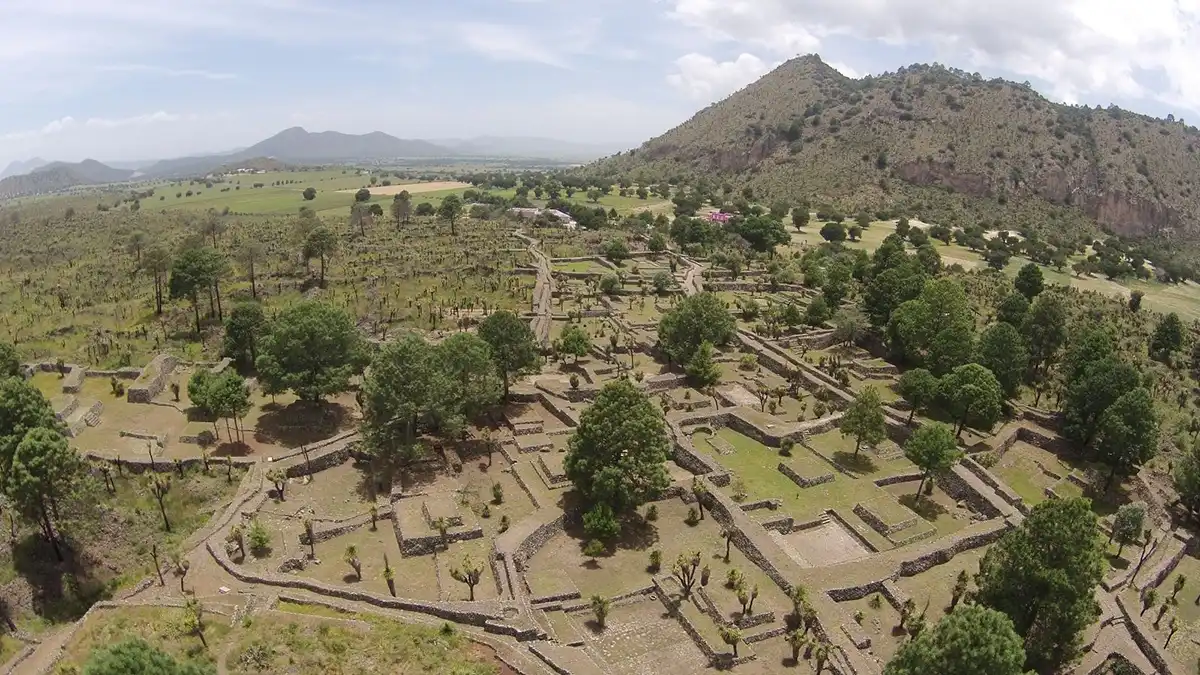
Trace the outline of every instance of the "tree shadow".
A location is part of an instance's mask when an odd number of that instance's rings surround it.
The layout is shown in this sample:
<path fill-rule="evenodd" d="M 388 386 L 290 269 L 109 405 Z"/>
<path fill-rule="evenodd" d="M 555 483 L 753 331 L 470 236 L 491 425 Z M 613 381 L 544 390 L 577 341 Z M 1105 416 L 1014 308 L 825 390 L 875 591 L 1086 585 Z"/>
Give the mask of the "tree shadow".
<path fill-rule="evenodd" d="M 860 451 L 857 456 L 853 452 L 841 451 L 837 451 L 832 454 L 831 459 L 837 464 L 853 472 L 863 474 L 869 474 L 874 472 L 877 468 L 875 461 L 865 452 Z"/>
<path fill-rule="evenodd" d="M 344 583 L 351 584 L 355 584 L 360 583 L 361 580 L 359 578 L 355 573 L 351 572 L 343 575 L 342 580 Z"/>
<path fill-rule="evenodd" d="M 112 588 L 94 575 L 95 563 L 87 558 L 69 538 L 64 537 L 58 544 L 65 560 L 58 563 L 51 546 L 39 533 L 33 532 L 26 535 L 15 543 L 12 553 L 14 570 L 32 587 L 32 609 L 41 617 L 53 623 L 73 621 L 81 617 L 95 603 L 112 597 Z"/>
<path fill-rule="evenodd" d="M 349 421 L 350 413 L 342 404 L 327 402 L 310 402 L 298 401 L 287 406 L 280 406 L 276 404 L 265 406 L 254 431 L 254 437 L 257 442 L 292 447 L 314 443 L 331 437 Z"/>
<path fill-rule="evenodd" d="M 898 501 L 904 506 L 908 508 L 927 521 L 934 521 L 940 516 L 944 515 L 949 512 L 945 507 L 937 502 L 930 496 L 922 496 L 918 499 L 917 494 L 906 494 L 898 497 Z"/>
<path fill-rule="evenodd" d="M 246 457 L 253 453 L 253 449 L 247 443 L 240 441 L 225 442 L 218 445 L 210 454 L 213 457 Z"/>
<path fill-rule="evenodd" d="M 1118 570 L 1124 570 L 1129 568 L 1131 564 L 1129 561 L 1112 553 L 1106 553 L 1105 555 L 1111 567 Z"/>

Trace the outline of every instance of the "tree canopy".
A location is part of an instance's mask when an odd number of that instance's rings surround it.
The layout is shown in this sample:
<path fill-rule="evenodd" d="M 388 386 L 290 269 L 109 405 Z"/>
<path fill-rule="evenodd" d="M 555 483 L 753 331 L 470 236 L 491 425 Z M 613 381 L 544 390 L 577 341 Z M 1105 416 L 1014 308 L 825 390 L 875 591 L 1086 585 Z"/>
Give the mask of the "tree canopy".
<path fill-rule="evenodd" d="M 16 377 L 20 375 L 21 360 L 16 349 L 11 343 L 0 341 L 0 379 L 8 377 Z"/>
<path fill-rule="evenodd" d="M 256 364 L 260 379 L 268 393 L 292 390 L 301 400 L 314 401 L 349 390 L 351 376 L 361 371 L 365 361 L 364 347 L 353 323 L 345 312 L 323 303 L 307 301 L 290 306 L 281 312 L 259 344 Z"/>
<path fill-rule="evenodd" d="M 257 358 L 257 345 L 267 328 L 267 320 L 261 305 L 256 302 L 245 302 L 236 304 L 226 320 L 222 351 L 223 355 L 233 359 L 239 368 L 243 370 L 253 367 Z"/>
<path fill-rule="evenodd" d="M 1022 640 L 1014 630 L 1012 621 L 1002 613 L 985 607 L 965 604 L 958 606 L 930 630 L 923 631 L 914 639 L 904 644 L 884 669 L 884 675 L 1021 675 L 1024 671 L 1025 654 Z"/>
<path fill-rule="evenodd" d="M 668 487 L 669 479 L 663 463 L 668 459 L 670 444 L 664 420 L 652 401 L 626 378 L 607 383 L 597 396 L 595 403 L 582 413 L 579 425 L 569 441 L 564 467 L 566 475 L 589 505 L 604 505 L 619 515 L 632 510 Z"/>
<path fill-rule="evenodd" d="M 856 457 L 864 443 L 870 446 L 875 446 L 886 438 L 886 421 L 879 392 L 874 386 L 868 386 L 860 392 L 844 413 L 839 423 L 840 430 L 843 435 L 856 437 L 855 452 Z"/>
<path fill-rule="evenodd" d="M 509 388 L 514 378 L 531 371 L 539 363 L 539 350 L 529 324 L 510 311 L 502 310 L 493 313 L 480 324 L 477 334 L 491 347 L 491 355 L 502 381 L 504 398 L 508 397 Z"/>
<path fill-rule="evenodd" d="M 927 422 L 914 431 L 903 447 L 905 456 L 922 470 L 923 474 L 917 493 L 919 498 L 926 481 L 950 469 L 961 457 L 954 431 L 947 425 L 935 422 Z"/>
<path fill-rule="evenodd" d="M 4 488 L 11 471 L 12 462 L 18 446 L 30 430 L 38 428 L 56 430 L 61 428 L 50 403 L 38 389 L 18 378 L 0 378 L 0 489 Z"/>
<path fill-rule="evenodd" d="M 714 293 L 702 292 L 684 299 L 660 321 L 658 329 L 659 344 L 675 363 L 687 364 L 704 341 L 716 346 L 723 345 L 735 337 L 735 321 L 722 302 Z"/>
<path fill-rule="evenodd" d="M 1043 276 L 1040 267 L 1036 264 L 1031 262 L 1023 266 L 1019 271 L 1014 283 L 1016 290 L 1031 301 L 1043 291 L 1044 287 Z"/>
<path fill-rule="evenodd" d="M 943 408 L 952 415 L 957 426 L 956 433 L 960 433 L 965 426 L 987 431 L 998 421 L 1002 412 L 1003 394 L 999 383 L 990 370 L 978 364 L 969 364 L 958 367 L 940 380 L 940 398 Z"/>
<path fill-rule="evenodd" d="M 990 325 L 980 336 L 978 348 L 978 362 L 992 372 L 998 381 L 1005 396 L 1011 398 L 1016 396 L 1029 364 L 1029 357 L 1024 340 L 1016 328 L 1011 323 L 1000 322 Z"/>
<path fill-rule="evenodd" d="M 1016 633 L 1023 637 L 1027 657 L 1026 666 L 1042 673 L 1052 673 L 1078 656 L 1083 632 L 1099 615 L 1099 608 L 1094 598 L 1095 589 L 1107 568 L 1101 551 L 1103 540 L 1098 537 L 1097 518 L 1086 499 L 1055 499 L 1038 504 L 1023 522 L 988 550 L 980 564 L 976 599 L 979 604 L 1002 612 L 1012 620 Z"/>

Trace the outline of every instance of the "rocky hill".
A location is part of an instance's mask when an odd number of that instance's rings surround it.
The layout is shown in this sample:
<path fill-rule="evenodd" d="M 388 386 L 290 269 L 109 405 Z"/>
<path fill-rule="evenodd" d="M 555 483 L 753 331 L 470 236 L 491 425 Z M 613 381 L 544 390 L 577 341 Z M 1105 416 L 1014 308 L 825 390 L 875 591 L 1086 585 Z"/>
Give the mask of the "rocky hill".
<path fill-rule="evenodd" d="M 603 160 L 586 171 L 653 181 L 691 175 L 751 187 L 761 197 L 803 200 L 847 209 L 903 207 L 915 215 L 952 221 L 993 223 L 1010 228 L 1045 226 L 1056 221 L 1074 227 L 1090 221 L 1121 234 L 1177 236 L 1200 240 L 1200 133 L 1180 120 L 1160 120 L 1115 108 L 1093 109 L 1051 103 L 1026 85 L 982 77 L 939 66 L 917 65 L 876 77 L 851 80 L 811 55 L 789 61 L 746 88 L 696 114 L 691 120 L 632 151 Z"/>
<path fill-rule="evenodd" d="M 11 176 L 0 180 L 0 199 L 18 196 L 49 193 L 83 185 L 92 185 L 124 181 L 130 178 L 134 172 L 130 170 L 112 168 L 97 161 L 89 159 L 78 163 L 54 162 L 41 167 L 27 174 Z"/>

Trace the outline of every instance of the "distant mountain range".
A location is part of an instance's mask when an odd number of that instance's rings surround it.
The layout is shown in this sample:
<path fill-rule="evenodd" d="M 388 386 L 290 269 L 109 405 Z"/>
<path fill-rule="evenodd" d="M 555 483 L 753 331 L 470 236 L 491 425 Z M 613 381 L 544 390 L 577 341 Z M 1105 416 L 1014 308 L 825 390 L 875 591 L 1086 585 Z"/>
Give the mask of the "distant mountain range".
<path fill-rule="evenodd" d="M 153 161 L 101 163 L 92 159 L 76 164 L 46 161 L 39 158 L 11 163 L 0 176 L 0 198 L 47 193 L 78 186 L 133 180 L 171 179 L 199 176 L 253 160 L 269 159 L 282 164 L 303 165 L 363 161 L 375 162 L 396 159 L 474 158 L 513 158 L 584 162 L 604 156 L 617 148 L 530 137 L 485 137 L 433 141 L 399 138 L 380 132 L 357 135 L 329 131 L 313 133 L 294 126 L 249 147 L 230 152 Z"/>
<path fill-rule="evenodd" d="M 24 161 L 17 160 L 12 162 L 0 172 L 0 179 L 28 173 L 49 164 L 49 162 L 39 157 L 37 157 Z"/>
<path fill-rule="evenodd" d="M 94 185 L 124 181 L 130 179 L 135 172 L 127 169 L 116 169 L 92 159 L 88 159 L 78 163 L 53 162 L 44 165 L 29 173 L 7 177 L 0 181 L 0 198 L 5 198 L 53 192 L 82 185 Z"/>

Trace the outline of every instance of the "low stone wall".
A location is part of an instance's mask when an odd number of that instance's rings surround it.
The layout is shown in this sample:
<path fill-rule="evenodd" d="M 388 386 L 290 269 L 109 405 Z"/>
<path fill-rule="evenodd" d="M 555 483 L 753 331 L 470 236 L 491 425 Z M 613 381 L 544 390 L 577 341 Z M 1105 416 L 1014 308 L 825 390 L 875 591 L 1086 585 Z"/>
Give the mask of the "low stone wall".
<path fill-rule="evenodd" d="M 95 426 L 98 422 L 104 408 L 103 404 L 100 400 L 95 400 L 82 415 L 78 415 L 74 421 L 67 421 L 66 435 L 71 438 L 77 437 L 80 434 L 89 426 Z"/>
<path fill-rule="evenodd" d="M 1001 499 L 1024 515 L 1028 515 L 1029 508 L 1020 497 L 1015 494 L 989 471 L 968 456 L 961 459 L 961 464 L 989 487 L 993 489 Z"/>
<path fill-rule="evenodd" d="M 801 476 L 789 466 L 781 461 L 777 467 L 778 470 L 802 488 L 808 488 L 834 481 L 835 476 L 832 472 L 809 478 Z"/>
<path fill-rule="evenodd" d="M 478 526 L 447 533 L 444 537 L 440 534 L 426 535 L 418 537 L 405 537 L 400 540 L 400 549 L 403 556 L 409 557 L 429 554 L 450 543 L 484 538 L 482 528 Z"/>
<path fill-rule="evenodd" d="M 938 487 L 955 501 L 965 502 L 969 508 L 983 518 L 987 519 L 998 518 L 1003 515 L 996 506 L 953 471 L 947 471 L 937 475 L 934 479 Z"/>
<path fill-rule="evenodd" d="M 535 509 L 542 508 L 534 493 L 524 480 L 517 468 L 513 467 L 508 470 L 509 474 L 529 498 Z M 510 463 L 514 463 L 511 457 L 508 457 L 507 452 L 504 450 L 505 446 L 501 444 L 501 451 L 506 457 Z"/>
<path fill-rule="evenodd" d="M 915 526 L 920 517 L 915 515 L 893 524 L 888 524 L 879 516 L 867 506 L 862 503 L 857 503 L 851 511 L 876 531 L 886 537 L 890 537 L 897 533 Z"/>
<path fill-rule="evenodd" d="M 313 521 L 313 531 L 315 543 L 320 543 L 362 528 L 370 525 L 372 521 L 370 513 L 366 512 L 349 518 L 336 521 Z M 392 506 L 388 504 L 377 507 L 376 526 L 390 519 L 392 514 Z M 299 537 L 301 545 L 308 545 L 307 536 L 302 533 Z"/>
<path fill-rule="evenodd" d="M 899 483 L 922 480 L 920 479 L 925 475 L 921 472 L 909 472 L 911 473 L 899 474 L 875 480 L 874 482 L 877 486 L 882 487 Z"/>
<path fill-rule="evenodd" d="M 148 403 L 163 390 L 178 362 L 175 356 L 167 354 L 159 354 L 149 363 L 137 380 L 127 390 L 127 401 L 131 403 Z"/>
<path fill-rule="evenodd" d="M 79 398 L 71 395 L 61 409 L 55 411 L 55 417 L 60 422 L 65 422 L 70 416 L 79 407 Z"/>
<path fill-rule="evenodd" d="M 211 366 L 209 369 L 210 372 L 216 375 L 222 374 L 226 370 L 227 370 L 232 363 L 233 359 L 228 357 L 225 357 Z"/>
<path fill-rule="evenodd" d="M 71 365 L 69 371 L 62 381 L 62 390 L 64 393 L 75 394 L 79 393 L 83 384 L 86 372 L 86 367 L 75 365 Z"/>
<path fill-rule="evenodd" d="M 1153 633 L 1149 626 L 1144 623 L 1141 616 L 1136 612 L 1130 612 L 1126 605 L 1126 599 L 1118 593 L 1115 597 L 1125 621 L 1125 625 L 1134 642 L 1159 673 L 1184 673 L 1183 669 L 1152 640 Z"/>
<path fill-rule="evenodd" d="M 513 552 L 514 561 L 518 571 L 524 571 L 524 563 L 546 544 L 553 537 L 563 532 L 566 518 L 566 513 L 552 520 L 542 524 L 522 541 Z"/>
<path fill-rule="evenodd" d="M 1174 571 L 1182 559 L 1197 548 L 1197 543 L 1196 539 L 1190 539 L 1171 557 L 1161 561 L 1155 566 L 1146 580 L 1140 586 L 1140 590 L 1144 593 L 1148 588 L 1159 587 Z"/>
<path fill-rule="evenodd" d="M 948 562 L 957 554 L 993 543 L 1001 538 L 1008 531 L 1011 526 L 1007 521 L 995 521 L 995 525 L 983 532 L 971 535 L 953 537 L 949 543 L 936 549 L 925 553 L 915 558 L 901 562 L 898 569 L 899 576 L 904 577 L 914 576 L 930 569 L 935 566 Z"/>

